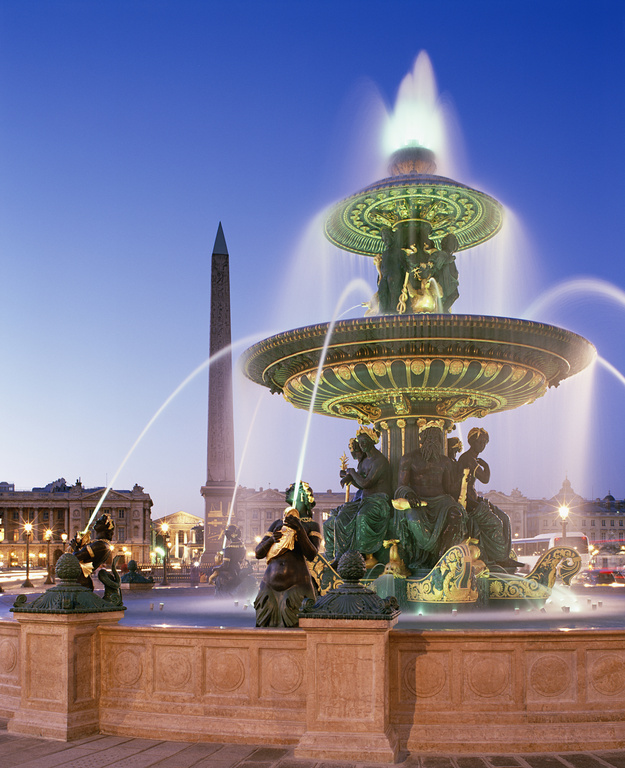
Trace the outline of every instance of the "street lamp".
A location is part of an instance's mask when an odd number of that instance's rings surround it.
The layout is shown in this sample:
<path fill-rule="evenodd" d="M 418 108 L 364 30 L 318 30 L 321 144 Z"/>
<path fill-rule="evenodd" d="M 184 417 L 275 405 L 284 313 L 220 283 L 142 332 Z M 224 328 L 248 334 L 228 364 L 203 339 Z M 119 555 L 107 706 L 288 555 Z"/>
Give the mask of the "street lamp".
<path fill-rule="evenodd" d="M 50 559 L 50 544 L 52 537 L 53 533 L 52 529 L 48 528 L 45 532 L 44 535 L 47 542 L 47 577 L 44 584 L 54 584 L 55 580 L 52 574 L 51 564 Z"/>
<path fill-rule="evenodd" d="M 29 553 L 30 538 L 32 534 L 33 524 L 29 522 L 24 524 L 24 534 L 26 538 L 26 578 L 22 585 L 23 588 L 32 588 L 34 586 L 30 580 L 29 575 L 30 568 Z"/>
<path fill-rule="evenodd" d="M 61 538 L 63 543 L 63 552 L 65 552 L 67 543 L 68 535 L 68 534 L 64 532 L 61 534 Z"/>
<path fill-rule="evenodd" d="M 169 538 L 168 531 L 170 526 L 166 523 L 161 523 L 161 531 L 163 535 L 163 551 L 163 579 L 159 586 L 169 586 L 169 583 L 167 579 L 167 568 L 168 550 L 167 541 Z"/>
<path fill-rule="evenodd" d="M 566 529 L 567 521 L 570 509 L 565 504 L 559 507 L 558 513 L 561 519 L 562 525 L 562 538 L 566 540 Z"/>

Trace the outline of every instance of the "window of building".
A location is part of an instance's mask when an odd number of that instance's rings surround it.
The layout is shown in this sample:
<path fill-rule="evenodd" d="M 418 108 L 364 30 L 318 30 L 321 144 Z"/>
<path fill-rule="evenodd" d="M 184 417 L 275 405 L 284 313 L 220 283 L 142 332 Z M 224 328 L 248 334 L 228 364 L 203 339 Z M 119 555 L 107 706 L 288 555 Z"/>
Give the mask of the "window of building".
<path fill-rule="evenodd" d="M 586 527 L 587 523 L 586 519 L 582 519 L 582 527 Z"/>
<path fill-rule="evenodd" d="M 273 520 L 274 518 L 274 512 L 271 510 L 266 510 L 265 514 L 265 518 L 268 520 Z"/>
<path fill-rule="evenodd" d="M 602 519 L 602 526 L 605 527 L 606 525 L 606 520 L 604 519 Z"/>
<path fill-rule="evenodd" d="M 47 511 L 43 511 L 42 515 L 42 519 L 45 521 L 48 521 L 49 519 L 49 512 Z"/>
<path fill-rule="evenodd" d="M 120 541 L 124 541 L 126 537 L 126 531 L 125 527 L 118 527 L 117 530 L 117 540 Z"/>
<path fill-rule="evenodd" d="M 543 527 L 548 527 L 548 523 L 547 519 L 544 519 L 543 522 Z"/>
<path fill-rule="evenodd" d="M 12 515 L 12 519 L 15 521 L 18 521 L 19 519 L 19 512 L 17 511 L 13 511 Z"/>
<path fill-rule="evenodd" d="M 624 537 L 624 533 L 621 531 L 618 536 L 619 537 L 619 541 L 622 541 Z"/>
<path fill-rule="evenodd" d="M 615 526 L 615 522 L 613 518 L 610 522 L 610 526 L 613 527 Z"/>
<path fill-rule="evenodd" d="M 125 517 L 125 510 L 123 509 L 118 509 L 118 519 L 124 519 Z"/>
<path fill-rule="evenodd" d="M 595 521 L 593 518 L 591 521 L 591 527 L 595 527 Z"/>
<path fill-rule="evenodd" d="M 621 518 L 619 521 L 619 527 L 623 527 L 623 521 Z"/>

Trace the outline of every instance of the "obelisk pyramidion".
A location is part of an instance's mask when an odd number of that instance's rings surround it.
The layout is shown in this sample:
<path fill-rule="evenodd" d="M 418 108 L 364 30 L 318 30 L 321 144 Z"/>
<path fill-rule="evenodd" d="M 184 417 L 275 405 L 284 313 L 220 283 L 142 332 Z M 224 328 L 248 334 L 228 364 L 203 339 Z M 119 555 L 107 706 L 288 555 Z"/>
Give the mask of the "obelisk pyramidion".
<path fill-rule="evenodd" d="M 205 501 L 205 514 L 204 561 L 213 562 L 215 553 L 221 549 L 221 534 L 225 527 L 235 484 L 233 403 L 232 384 L 232 352 L 228 348 L 220 358 L 212 363 L 209 368 L 207 466 L 206 484 L 200 489 Z M 212 255 L 211 276 L 210 340 L 210 357 L 231 345 L 230 287 L 229 282 L 229 255 L 221 223 L 218 228 Z"/>

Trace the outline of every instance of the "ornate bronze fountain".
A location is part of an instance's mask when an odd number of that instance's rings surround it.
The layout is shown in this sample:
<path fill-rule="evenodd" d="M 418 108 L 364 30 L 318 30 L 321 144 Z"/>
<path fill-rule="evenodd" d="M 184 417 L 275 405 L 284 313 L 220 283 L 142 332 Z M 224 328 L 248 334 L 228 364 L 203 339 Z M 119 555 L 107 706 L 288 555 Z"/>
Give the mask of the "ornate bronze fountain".
<path fill-rule="evenodd" d="M 244 372 L 252 380 L 282 394 L 295 407 L 309 410 L 317 382 L 313 412 L 373 425 L 382 436 L 381 449 L 390 461 L 395 487 L 400 457 L 419 446 L 419 426 L 432 422 L 442 425 L 447 435 L 458 422 L 530 404 L 565 379 L 583 370 L 596 355 L 593 345 L 575 333 L 551 325 L 510 318 L 450 314 L 450 307 L 458 296 L 458 275 L 454 254 L 484 242 L 499 232 L 503 221 L 503 207 L 489 195 L 437 174 L 433 152 L 421 147 L 410 147 L 398 151 L 391 157 L 388 176 L 331 207 L 325 223 L 325 236 L 339 248 L 374 258 L 379 272 L 377 289 L 364 318 L 338 321 L 334 326 L 323 365 L 318 368 L 330 324 L 326 323 L 291 330 L 264 340 L 247 349 L 243 357 Z M 468 547 L 459 559 L 464 563 L 471 561 Z"/>

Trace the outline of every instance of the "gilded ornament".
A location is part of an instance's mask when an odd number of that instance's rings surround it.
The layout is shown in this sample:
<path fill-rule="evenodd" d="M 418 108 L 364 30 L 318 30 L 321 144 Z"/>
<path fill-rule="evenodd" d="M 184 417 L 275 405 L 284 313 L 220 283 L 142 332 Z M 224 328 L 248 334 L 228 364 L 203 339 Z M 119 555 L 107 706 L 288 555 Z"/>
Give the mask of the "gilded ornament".
<path fill-rule="evenodd" d="M 452 360 L 449 365 L 449 372 L 454 375 L 458 375 L 463 371 L 464 367 L 464 362 L 457 360 Z"/>

